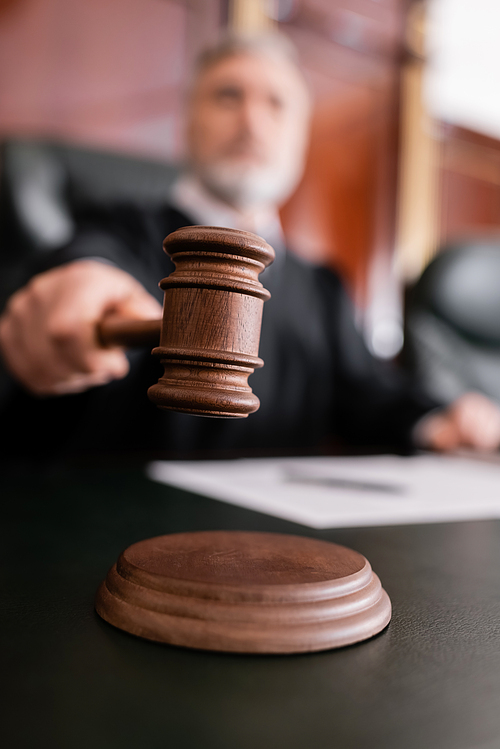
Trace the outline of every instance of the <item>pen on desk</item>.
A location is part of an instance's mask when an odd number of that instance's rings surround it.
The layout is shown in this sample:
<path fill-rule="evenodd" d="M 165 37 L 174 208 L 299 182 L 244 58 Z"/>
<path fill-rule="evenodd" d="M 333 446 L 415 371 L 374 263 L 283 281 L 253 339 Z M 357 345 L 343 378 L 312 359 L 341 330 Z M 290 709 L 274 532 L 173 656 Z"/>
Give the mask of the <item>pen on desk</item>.
<path fill-rule="evenodd" d="M 310 476 L 293 472 L 285 472 L 285 481 L 296 483 L 310 484 L 314 484 L 327 487 L 346 489 L 356 491 L 358 491 L 397 494 L 401 494 L 405 493 L 405 487 L 402 485 L 370 481 L 363 481 L 343 477 L 323 476 L 325 477 L 315 476 Z"/>

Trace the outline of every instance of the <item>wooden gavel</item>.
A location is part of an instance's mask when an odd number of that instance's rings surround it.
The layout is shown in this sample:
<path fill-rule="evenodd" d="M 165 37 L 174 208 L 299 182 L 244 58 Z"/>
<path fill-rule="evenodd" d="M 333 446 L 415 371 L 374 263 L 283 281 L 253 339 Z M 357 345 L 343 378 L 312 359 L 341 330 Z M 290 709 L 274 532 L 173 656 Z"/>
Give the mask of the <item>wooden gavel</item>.
<path fill-rule="evenodd" d="M 151 353 L 158 356 L 164 368 L 164 375 L 148 391 L 149 399 L 161 408 L 212 417 L 245 417 L 259 408 L 259 401 L 248 384 L 248 377 L 256 368 L 264 365 L 258 354 L 263 304 L 270 296 L 257 277 L 274 260 L 274 250 L 261 238 L 248 232 L 216 227 L 195 226 L 182 228 L 169 235 L 163 243 L 164 251 L 172 257 L 176 269 L 159 283 L 165 294 L 162 320 L 128 320 L 114 316 L 105 319 L 98 325 L 98 337 L 103 346 L 118 345 L 129 347 L 149 345 L 156 346 Z"/>
<path fill-rule="evenodd" d="M 313 651 L 355 643 L 379 633 L 391 619 L 391 602 L 366 559 L 357 552 L 318 540 L 286 535 L 224 531 L 176 533 L 134 543 L 120 555 L 96 593 L 95 608 L 100 616 L 115 627 L 147 639 L 187 647 L 243 653 L 289 653 Z M 263 303 L 270 296 L 258 280 L 259 273 L 275 258 L 272 248 L 260 238 L 246 232 L 210 227 L 183 228 L 168 236 L 163 247 L 175 262 L 175 271 L 159 284 L 165 292 L 163 322 L 130 323 L 106 320 L 99 326 L 102 342 L 132 345 L 161 341 L 153 351 L 164 365 L 164 376 L 147 391 L 151 400 L 162 408 L 209 416 L 244 417 L 258 408 L 259 402 L 248 385 L 248 376 L 263 363 L 258 354 Z"/>

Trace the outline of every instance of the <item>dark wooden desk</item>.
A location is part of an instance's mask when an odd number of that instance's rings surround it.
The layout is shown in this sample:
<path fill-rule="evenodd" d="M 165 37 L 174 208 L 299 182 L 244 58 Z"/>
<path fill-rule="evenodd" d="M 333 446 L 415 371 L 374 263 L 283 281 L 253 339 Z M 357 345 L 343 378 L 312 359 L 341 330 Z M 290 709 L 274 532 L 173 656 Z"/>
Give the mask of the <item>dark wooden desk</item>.
<path fill-rule="evenodd" d="M 498 749 L 500 745 L 500 522 L 480 522 L 319 532 L 146 481 L 139 469 L 68 469 L 45 476 L 6 470 L 2 479 L 1 586 L 2 714 L 0 740 L 5 749 L 166 749 Z M 116 630 L 99 619 L 92 608 L 95 590 L 120 551 L 135 540 L 170 532 L 214 528 L 266 530 L 310 535 L 345 544 L 365 554 L 381 577 L 394 605 L 394 618 L 388 629 L 370 642 L 336 651 L 300 656 L 238 656 L 186 650 L 143 641 Z"/>

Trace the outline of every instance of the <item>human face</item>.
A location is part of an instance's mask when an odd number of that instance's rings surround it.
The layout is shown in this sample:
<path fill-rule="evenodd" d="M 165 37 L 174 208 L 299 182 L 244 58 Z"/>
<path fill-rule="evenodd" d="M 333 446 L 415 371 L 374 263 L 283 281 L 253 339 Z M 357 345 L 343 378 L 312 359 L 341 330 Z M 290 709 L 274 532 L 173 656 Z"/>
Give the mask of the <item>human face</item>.
<path fill-rule="evenodd" d="M 307 138 L 309 114 L 309 101 L 305 85 L 292 65 L 281 59 L 244 53 L 220 60 L 202 73 L 195 85 L 190 102 L 187 136 L 192 168 L 209 190 L 221 199 L 239 209 L 250 209 L 266 205 L 276 205 L 287 197 L 295 187 L 302 172 Z"/>

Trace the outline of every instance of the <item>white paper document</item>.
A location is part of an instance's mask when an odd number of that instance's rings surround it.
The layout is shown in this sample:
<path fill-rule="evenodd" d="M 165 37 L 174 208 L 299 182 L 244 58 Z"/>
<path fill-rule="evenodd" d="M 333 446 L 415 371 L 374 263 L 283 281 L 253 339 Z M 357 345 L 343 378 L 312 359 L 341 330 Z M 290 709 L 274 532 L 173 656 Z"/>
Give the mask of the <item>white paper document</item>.
<path fill-rule="evenodd" d="M 436 455 L 405 457 L 386 455 L 365 457 L 331 457 L 268 459 L 242 459 L 227 461 L 158 461 L 148 465 L 147 474 L 151 479 L 230 503 L 316 528 L 327 528 L 437 522 L 473 519 L 500 518 L 500 464 Z"/>

